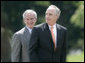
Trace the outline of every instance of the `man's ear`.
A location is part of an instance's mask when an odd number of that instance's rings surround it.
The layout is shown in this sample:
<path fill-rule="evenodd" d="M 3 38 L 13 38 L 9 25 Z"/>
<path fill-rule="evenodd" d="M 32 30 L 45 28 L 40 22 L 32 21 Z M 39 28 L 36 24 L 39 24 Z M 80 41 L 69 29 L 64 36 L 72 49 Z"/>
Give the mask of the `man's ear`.
<path fill-rule="evenodd" d="M 35 18 L 35 22 L 37 22 L 37 18 Z"/>
<path fill-rule="evenodd" d="M 56 19 L 59 19 L 59 15 L 56 15 Z"/>
<path fill-rule="evenodd" d="M 26 21 L 23 19 L 24 24 L 26 24 Z"/>

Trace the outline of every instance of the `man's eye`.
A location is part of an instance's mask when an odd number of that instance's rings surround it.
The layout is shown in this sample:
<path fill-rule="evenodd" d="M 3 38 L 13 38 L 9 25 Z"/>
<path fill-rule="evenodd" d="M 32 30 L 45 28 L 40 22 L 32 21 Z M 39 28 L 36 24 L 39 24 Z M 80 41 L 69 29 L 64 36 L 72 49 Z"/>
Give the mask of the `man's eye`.
<path fill-rule="evenodd" d="M 29 20 L 28 18 L 27 20 Z"/>
<path fill-rule="evenodd" d="M 53 14 L 48 14 L 51 15 Z"/>
<path fill-rule="evenodd" d="M 31 18 L 32 21 L 34 18 Z"/>
<path fill-rule="evenodd" d="M 33 20 L 33 18 L 30 19 Z"/>

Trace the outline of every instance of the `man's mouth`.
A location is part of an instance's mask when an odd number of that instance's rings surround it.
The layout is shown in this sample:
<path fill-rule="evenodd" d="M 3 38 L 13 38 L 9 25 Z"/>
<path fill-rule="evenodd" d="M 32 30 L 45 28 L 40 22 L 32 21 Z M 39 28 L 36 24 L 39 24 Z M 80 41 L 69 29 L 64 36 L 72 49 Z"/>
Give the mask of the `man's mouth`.
<path fill-rule="evenodd" d="M 49 21 L 51 20 L 47 18 L 46 20 Z"/>

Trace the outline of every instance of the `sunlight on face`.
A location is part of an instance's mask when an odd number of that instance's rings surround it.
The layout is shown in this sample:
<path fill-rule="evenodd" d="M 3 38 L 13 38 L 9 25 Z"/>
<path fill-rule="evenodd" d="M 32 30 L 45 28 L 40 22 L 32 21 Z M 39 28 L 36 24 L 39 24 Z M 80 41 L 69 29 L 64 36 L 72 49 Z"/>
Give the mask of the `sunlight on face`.
<path fill-rule="evenodd" d="M 55 13 L 55 9 L 53 8 L 49 8 L 51 9 L 47 9 L 45 17 L 46 21 L 49 25 L 54 25 L 56 23 L 57 19 L 57 15 Z"/>

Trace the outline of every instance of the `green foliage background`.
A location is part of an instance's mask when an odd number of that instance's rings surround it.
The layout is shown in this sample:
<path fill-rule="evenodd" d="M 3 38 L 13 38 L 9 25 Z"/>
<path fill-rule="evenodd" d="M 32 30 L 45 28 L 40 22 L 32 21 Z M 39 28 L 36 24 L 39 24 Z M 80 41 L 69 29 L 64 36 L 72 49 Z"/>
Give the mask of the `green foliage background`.
<path fill-rule="evenodd" d="M 1 1 L 1 58 L 3 62 L 7 62 L 10 61 L 11 51 L 11 41 L 13 34 L 19 30 L 26 25 L 23 24 L 23 22 L 22 15 L 25 10 L 28 9 L 32 9 L 36 11 L 38 15 L 38 19 L 36 25 L 41 23 L 45 22 L 45 12 L 49 5 L 53 4 L 54 5 L 58 6 L 61 10 L 61 14 L 59 19 L 57 23 L 62 25 L 66 27 L 67 27 L 68 31 L 68 55 L 70 51 L 70 50 L 74 50 L 75 48 L 75 50 L 80 49 L 82 52 L 84 49 L 84 1 Z"/>

